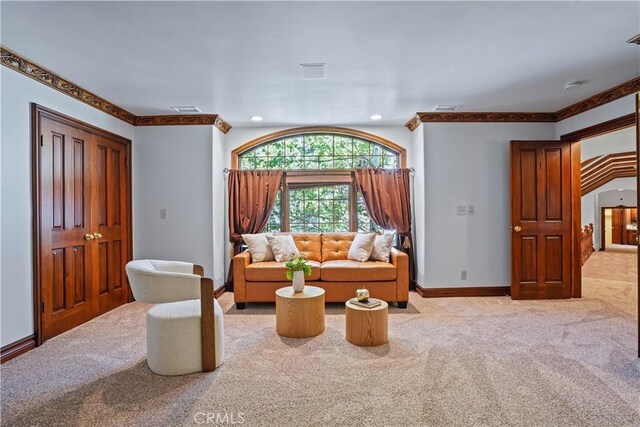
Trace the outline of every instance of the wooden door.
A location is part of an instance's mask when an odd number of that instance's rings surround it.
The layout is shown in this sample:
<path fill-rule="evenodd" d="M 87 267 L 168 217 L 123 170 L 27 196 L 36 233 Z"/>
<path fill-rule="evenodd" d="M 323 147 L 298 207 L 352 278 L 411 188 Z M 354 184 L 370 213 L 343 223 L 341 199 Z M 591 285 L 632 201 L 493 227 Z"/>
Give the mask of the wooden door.
<path fill-rule="evenodd" d="M 122 144 L 99 137 L 95 137 L 96 161 L 95 177 L 93 184 L 95 207 L 95 219 L 93 229 L 97 231 L 96 238 L 97 242 L 97 258 L 94 270 L 98 290 L 99 310 L 100 315 L 126 302 L 127 298 L 126 274 L 123 268 L 127 261 L 128 237 L 126 233 L 128 226 L 127 205 L 126 201 L 128 189 L 126 179 L 127 158 L 126 147 Z"/>
<path fill-rule="evenodd" d="M 131 173 L 129 169 L 130 141 L 121 138 L 41 107 L 33 105 L 34 135 L 39 135 L 34 142 L 34 198 L 36 255 L 35 278 L 36 338 L 39 343 L 85 322 L 128 301 L 129 289 L 124 267 L 131 258 L 131 211 L 130 188 Z"/>
<path fill-rule="evenodd" d="M 611 224 L 612 234 L 612 244 L 623 244 L 623 209 L 619 208 L 612 208 L 612 220 Z"/>
<path fill-rule="evenodd" d="M 511 211 L 512 233 L 512 279 L 511 290 L 513 299 L 571 298 L 572 263 L 571 243 L 572 235 L 571 211 L 572 207 L 571 190 L 571 143 L 558 141 L 511 141 Z"/>
<path fill-rule="evenodd" d="M 41 199 L 40 203 L 41 257 L 41 303 L 43 339 L 47 339 L 89 320 L 94 312 L 92 293 L 92 242 L 84 237 L 91 232 L 91 135 L 83 131 L 45 118 L 41 123 L 40 162 L 40 179 Z"/>

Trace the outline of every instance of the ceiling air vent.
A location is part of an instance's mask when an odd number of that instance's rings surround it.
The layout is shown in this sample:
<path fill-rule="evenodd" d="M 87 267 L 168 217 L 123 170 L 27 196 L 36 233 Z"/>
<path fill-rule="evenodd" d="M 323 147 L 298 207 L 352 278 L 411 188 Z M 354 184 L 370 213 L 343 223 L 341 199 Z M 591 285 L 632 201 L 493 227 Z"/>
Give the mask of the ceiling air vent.
<path fill-rule="evenodd" d="M 200 113 L 201 111 L 198 107 L 194 106 L 174 106 L 169 108 L 178 113 Z"/>
<path fill-rule="evenodd" d="M 627 39 L 627 43 L 635 44 L 640 45 L 640 34 L 637 35 L 633 37 L 628 40 Z"/>
<path fill-rule="evenodd" d="M 302 68 L 303 72 L 303 79 L 326 79 L 325 72 L 325 63 L 303 63 L 305 64 L 300 64 Z"/>
<path fill-rule="evenodd" d="M 438 112 L 450 112 L 458 110 L 461 106 L 462 105 L 454 105 L 438 104 L 433 110 L 433 111 Z"/>

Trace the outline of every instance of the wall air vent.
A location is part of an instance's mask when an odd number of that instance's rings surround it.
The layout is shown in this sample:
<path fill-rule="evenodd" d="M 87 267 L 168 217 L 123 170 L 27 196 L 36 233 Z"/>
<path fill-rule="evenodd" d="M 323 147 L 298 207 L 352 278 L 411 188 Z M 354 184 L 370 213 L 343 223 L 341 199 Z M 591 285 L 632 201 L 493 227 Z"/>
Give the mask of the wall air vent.
<path fill-rule="evenodd" d="M 635 44 L 640 45 L 640 34 L 637 35 L 633 37 L 628 40 L 627 39 L 627 43 Z"/>
<path fill-rule="evenodd" d="M 178 113 L 192 113 L 190 114 L 196 113 L 200 113 L 201 111 L 198 107 L 194 106 L 174 106 L 169 108 Z"/>
<path fill-rule="evenodd" d="M 303 72 L 303 79 L 326 79 L 325 70 L 325 63 L 304 63 L 300 64 L 302 68 Z"/>
<path fill-rule="evenodd" d="M 439 104 L 432 110 L 435 112 L 450 112 L 458 110 L 461 106 L 462 105 L 455 105 Z"/>

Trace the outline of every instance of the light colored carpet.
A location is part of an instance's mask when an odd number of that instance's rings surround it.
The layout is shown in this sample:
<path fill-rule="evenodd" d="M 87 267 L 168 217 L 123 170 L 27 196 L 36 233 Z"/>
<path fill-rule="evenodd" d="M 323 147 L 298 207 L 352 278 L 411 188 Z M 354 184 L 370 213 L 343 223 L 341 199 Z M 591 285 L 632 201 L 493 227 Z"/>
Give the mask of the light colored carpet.
<path fill-rule="evenodd" d="M 250 305 L 240 313 L 232 307 L 232 294 L 222 295 L 227 351 L 225 363 L 214 373 L 172 377 L 156 376 L 148 370 L 145 360 L 145 304 L 131 303 L 51 340 L 44 345 L 1 366 L 2 426 L 182 426 L 206 420 L 200 413 L 212 413 L 212 422 L 231 422 L 265 426 L 350 425 L 413 426 L 422 425 L 637 426 L 640 422 L 640 364 L 637 358 L 636 286 L 631 282 L 584 278 L 584 299 L 522 302 L 505 297 L 422 299 L 412 293 L 408 310 L 391 309 L 389 326 L 390 344 L 376 348 L 358 348 L 344 341 L 344 309 L 339 305 L 328 305 L 325 334 L 312 339 L 295 340 L 276 336 L 273 305 Z"/>

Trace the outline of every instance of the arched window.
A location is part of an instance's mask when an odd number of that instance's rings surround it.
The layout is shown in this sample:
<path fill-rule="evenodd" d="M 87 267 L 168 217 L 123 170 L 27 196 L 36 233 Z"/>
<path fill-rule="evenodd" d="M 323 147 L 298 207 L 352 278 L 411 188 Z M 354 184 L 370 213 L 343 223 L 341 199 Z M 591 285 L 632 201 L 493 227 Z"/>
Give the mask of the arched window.
<path fill-rule="evenodd" d="M 370 220 L 361 196 L 356 190 L 353 171 L 358 168 L 370 167 L 377 168 L 395 168 L 404 166 L 405 150 L 389 141 L 364 132 L 341 128 L 316 127 L 293 129 L 268 135 L 245 144 L 233 152 L 232 165 L 240 169 L 280 169 L 285 171 L 283 186 L 270 217 L 266 231 L 317 232 L 368 231 L 380 229 Z"/>

